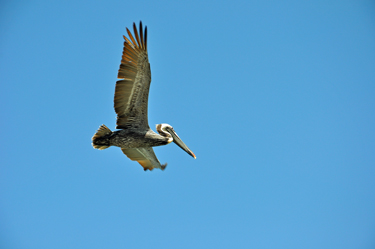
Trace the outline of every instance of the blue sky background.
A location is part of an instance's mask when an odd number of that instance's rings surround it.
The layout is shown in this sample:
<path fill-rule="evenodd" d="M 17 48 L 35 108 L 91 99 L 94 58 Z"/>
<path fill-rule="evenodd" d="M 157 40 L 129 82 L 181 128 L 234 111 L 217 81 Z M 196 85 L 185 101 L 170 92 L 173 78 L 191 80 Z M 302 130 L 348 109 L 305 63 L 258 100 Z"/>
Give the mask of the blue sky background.
<path fill-rule="evenodd" d="M 371 1 L 235 1 L 2 1 L 0 5 L 0 83 L 1 126 L 0 209 L 0 248 L 6 248 L 229 248 L 375 248 L 375 3 Z M 113 108 L 114 88 L 122 50 L 125 28 L 140 20 L 148 27 L 148 45 L 152 76 L 149 104 L 149 121 L 152 128 L 159 123 L 169 123 L 197 156 L 196 161 L 174 144 L 155 148 L 159 161 L 169 163 L 165 171 L 144 172 L 141 166 L 131 161 L 116 146 L 100 152 L 91 147 L 91 137 L 102 123 L 114 130 L 116 117 Z"/>

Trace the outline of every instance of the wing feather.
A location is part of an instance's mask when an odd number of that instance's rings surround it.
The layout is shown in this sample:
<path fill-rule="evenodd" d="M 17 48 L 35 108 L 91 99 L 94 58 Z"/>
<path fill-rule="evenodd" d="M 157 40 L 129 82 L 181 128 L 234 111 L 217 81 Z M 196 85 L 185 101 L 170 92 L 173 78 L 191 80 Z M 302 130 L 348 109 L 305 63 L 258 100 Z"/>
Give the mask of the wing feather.
<path fill-rule="evenodd" d="M 143 48 L 145 48 L 144 44 L 143 33 L 144 32 L 140 32 L 141 45 L 141 48 L 145 49 Z M 142 26 L 142 22 L 140 22 L 139 30 L 140 29 L 142 31 L 143 30 Z"/>
<path fill-rule="evenodd" d="M 139 37 L 137 29 L 135 23 L 133 23 L 133 28 L 136 40 L 137 40 L 138 47 L 141 48 L 142 48 L 141 44 L 139 40 Z M 141 29 L 140 32 L 143 32 Z"/>
<path fill-rule="evenodd" d="M 127 149 L 121 148 L 122 152 L 130 159 L 134 161 L 136 161 L 143 167 L 145 171 L 148 170 L 153 170 L 154 168 L 158 168 L 164 170 L 167 165 L 168 164 L 163 164 L 162 166 L 156 156 L 152 147 L 148 147 L 146 148 L 131 148 Z"/>
<path fill-rule="evenodd" d="M 132 43 L 135 47 L 136 48 L 138 48 L 138 46 L 136 42 L 128 28 L 126 28 L 128 34 L 130 39 L 131 39 Z"/>
<path fill-rule="evenodd" d="M 134 25 L 134 37 L 128 29 L 127 30 L 130 39 L 124 36 L 125 41 L 124 44 L 121 62 L 118 73 L 118 78 L 121 79 L 116 82 L 114 101 L 114 108 L 117 114 L 117 129 L 125 129 L 131 127 L 147 129 L 149 128 L 147 115 L 149 87 L 150 87 L 151 77 L 150 65 L 148 60 L 147 45 L 147 27 L 145 27 L 145 33 L 143 37 L 142 23 L 140 26 L 141 40 L 139 37 L 135 24 Z"/>
<path fill-rule="evenodd" d="M 147 52 L 147 25 L 145 28 L 145 36 L 144 40 L 145 44 L 145 49 Z"/>

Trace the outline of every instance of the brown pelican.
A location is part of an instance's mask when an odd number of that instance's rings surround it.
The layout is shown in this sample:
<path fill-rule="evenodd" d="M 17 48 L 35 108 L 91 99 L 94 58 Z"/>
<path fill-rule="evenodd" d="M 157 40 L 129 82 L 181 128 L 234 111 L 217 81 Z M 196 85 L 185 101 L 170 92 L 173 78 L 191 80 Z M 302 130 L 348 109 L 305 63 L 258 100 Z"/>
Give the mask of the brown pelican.
<path fill-rule="evenodd" d="M 173 141 L 175 143 L 193 157 L 196 158 L 195 154 L 183 143 L 170 124 L 159 124 L 155 126 L 158 134 L 151 130 L 148 123 L 148 118 L 147 114 L 149 89 L 151 80 L 151 73 L 147 50 L 147 26 L 143 35 L 142 22 L 140 22 L 139 29 L 139 37 L 135 22 L 133 25 L 135 39 L 129 30 L 127 30 L 130 40 L 127 37 L 123 36 L 125 40 L 121 62 L 118 74 L 119 79 L 116 83 L 114 101 L 114 108 L 117 115 L 117 131 L 113 132 L 104 125 L 101 125 L 92 139 L 92 144 L 94 148 L 101 150 L 105 149 L 111 146 L 118 146 L 128 158 L 141 164 L 145 171 L 157 168 L 164 170 L 167 164 L 161 165 L 154 152 L 152 147 L 169 144 Z"/>

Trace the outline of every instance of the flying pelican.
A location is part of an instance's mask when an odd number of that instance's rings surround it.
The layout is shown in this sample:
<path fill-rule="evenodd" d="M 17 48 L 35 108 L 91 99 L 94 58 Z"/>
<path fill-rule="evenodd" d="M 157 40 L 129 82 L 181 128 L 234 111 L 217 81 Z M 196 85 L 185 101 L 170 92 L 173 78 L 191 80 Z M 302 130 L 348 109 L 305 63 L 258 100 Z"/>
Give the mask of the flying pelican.
<path fill-rule="evenodd" d="M 147 25 L 143 35 L 142 22 L 140 22 L 139 29 L 140 37 L 134 22 L 133 25 L 135 39 L 129 30 L 127 30 L 130 40 L 127 37 L 123 36 L 125 40 L 121 62 L 118 74 L 119 79 L 116 83 L 114 101 L 114 108 L 117 115 L 117 131 L 112 132 L 108 127 L 102 124 L 92 138 L 92 144 L 95 149 L 103 150 L 111 146 L 115 146 L 120 147 L 122 151 L 128 158 L 141 164 L 145 171 L 157 168 L 164 170 L 167 164 L 161 165 L 154 152 L 152 147 L 164 145 L 171 143 L 172 141 L 194 158 L 196 158 L 195 154 L 183 143 L 170 124 L 157 124 L 156 127 L 158 134 L 151 130 L 148 123 L 147 108 L 148 110 L 148 97 L 151 80 L 151 73 L 147 50 Z"/>

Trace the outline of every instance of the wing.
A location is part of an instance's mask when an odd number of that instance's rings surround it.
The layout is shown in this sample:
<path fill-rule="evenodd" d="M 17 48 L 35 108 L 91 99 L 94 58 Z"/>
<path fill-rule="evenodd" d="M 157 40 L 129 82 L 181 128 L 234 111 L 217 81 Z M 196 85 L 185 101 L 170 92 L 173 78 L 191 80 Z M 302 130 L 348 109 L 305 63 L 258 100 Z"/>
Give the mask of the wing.
<path fill-rule="evenodd" d="M 121 148 L 122 152 L 129 158 L 134 161 L 136 161 L 140 164 L 141 164 L 145 171 L 148 170 L 153 170 L 154 168 L 158 168 L 163 170 L 166 168 L 167 164 L 165 164 L 161 165 L 154 152 L 152 148 L 153 147 L 146 147 L 144 148 L 133 148 L 127 149 Z"/>
<path fill-rule="evenodd" d="M 140 34 L 140 38 L 135 23 L 133 25 L 135 40 L 134 38 L 129 30 L 127 30 L 130 40 L 124 36 L 125 41 L 123 51 L 121 63 L 118 73 L 118 78 L 123 80 L 116 81 L 116 84 L 114 100 L 114 107 L 117 114 L 117 129 L 124 129 L 130 127 L 148 129 L 148 119 L 147 114 L 149 89 L 151 80 L 151 76 L 150 65 L 148 60 L 147 45 L 147 26 L 143 36 L 142 22 L 140 22 L 139 28 Z"/>

